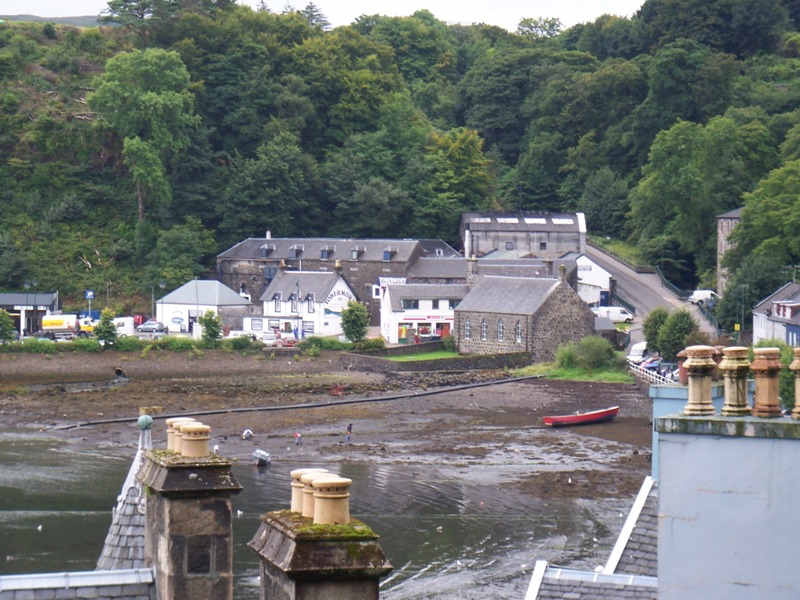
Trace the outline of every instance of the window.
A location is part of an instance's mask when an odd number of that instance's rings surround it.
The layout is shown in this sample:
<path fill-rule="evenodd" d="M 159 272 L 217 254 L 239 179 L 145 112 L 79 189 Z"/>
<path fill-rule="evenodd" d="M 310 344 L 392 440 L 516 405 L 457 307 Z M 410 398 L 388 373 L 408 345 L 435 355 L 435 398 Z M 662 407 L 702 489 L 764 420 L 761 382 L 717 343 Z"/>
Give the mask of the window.
<path fill-rule="evenodd" d="M 298 313 L 298 298 L 296 295 L 292 294 L 290 297 L 290 311 L 294 313 Z"/>
<path fill-rule="evenodd" d="M 383 253 L 383 261 L 391 261 L 392 257 L 392 252 L 389 250 L 384 250 Z"/>
<path fill-rule="evenodd" d="M 464 339 L 470 339 L 471 337 L 471 327 L 470 320 L 471 319 L 467 318 L 464 323 Z"/>
<path fill-rule="evenodd" d="M 498 322 L 497 327 L 497 338 L 500 342 L 504 341 L 504 326 L 503 321 L 501 318 Z"/>
<path fill-rule="evenodd" d="M 506 251 L 507 250 L 514 250 L 514 242 L 508 241 L 505 244 Z"/>
<path fill-rule="evenodd" d="M 307 309 L 306 309 L 308 313 L 312 313 L 315 312 L 314 302 L 314 298 L 312 294 L 308 294 L 306 301 L 307 305 Z"/>
<path fill-rule="evenodd" d="M 263 319 L 257 319 L 253 318 L 251 322 L 251 329 L 254 331 L 261 331 L 263 328 Z"/>
<path fill-rule="evenodd" d="M 402 298 L 402 308 L 406 310 L 413 309 L 419 309 L 419 299 L 410 299 Z"/>
<path fill-rule="evenodd" d="M 457 307 L 459 303 L 459 299 L 450 299 L 448 300 L 449 304 L 449 309 L 453 310 Z"/>
<path fill-rule="evenodd" d="M 483 319 L 481 325 L 481 340 L 483 341 L 487 340 L 488 336 L 488 325 L 485 319 Z"/>
<path fill-rule="evenodd" d="M 542 251 L 548 250 L 547 249 L 547 243 L 545 242 L 540 242 L 539 246 L 539 250 Z"/>
<path fill-rule="evenodd" d="M 320 256 L 322 260 L 327 260 L 332 257 L 333 252 L 331 249 L 327 248 L 323 248 L 322 250 L 321 248 Z"/>
<path fill-rule="evenodd" d="M 515 342 L 518 343 L 522 343 L 522 326 L 521 322 L 517 321 L 515 328 Z"/>
<path fill-rule="evenodd" d="M 278 293 L 273 296 L 274 306 L 274 312 L 279 313 L 281 312 L 281 307 L 282 301 L 280 293 Z"/>

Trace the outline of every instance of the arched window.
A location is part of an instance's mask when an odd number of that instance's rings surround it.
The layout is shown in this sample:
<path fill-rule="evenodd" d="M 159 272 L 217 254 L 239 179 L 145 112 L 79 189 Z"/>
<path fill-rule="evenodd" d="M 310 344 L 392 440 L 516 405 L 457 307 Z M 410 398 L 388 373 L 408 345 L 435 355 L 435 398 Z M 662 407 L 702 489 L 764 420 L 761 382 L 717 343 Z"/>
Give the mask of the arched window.
<path fill-rule="evenodd" d="M 471 337 L 471 327 L 470 320 L 471 319 L 467 318 L 464 323 L 464 339 L 470 339 Z"/>
<path fill-rule="evenodd" d="M 523 332 L 522 329 L 522 325 L 520 321 L 517 321 L 515 328 L 515 342 L 518 343 L 522 343 Z"/>
<path fill-rule="evenodd" d="M 485 319 L 483 319 L 481 325 L 481 340 L 485 341 L 486 339 L 487 341 L 488 333 L 488 325 Z"/>
<path fill-rule="evenodd" d="M 501 318 L 498 322 L 497 327 L 497 340 L 501 342 L 504 341 L 504 326 L 503 321 Z"/>

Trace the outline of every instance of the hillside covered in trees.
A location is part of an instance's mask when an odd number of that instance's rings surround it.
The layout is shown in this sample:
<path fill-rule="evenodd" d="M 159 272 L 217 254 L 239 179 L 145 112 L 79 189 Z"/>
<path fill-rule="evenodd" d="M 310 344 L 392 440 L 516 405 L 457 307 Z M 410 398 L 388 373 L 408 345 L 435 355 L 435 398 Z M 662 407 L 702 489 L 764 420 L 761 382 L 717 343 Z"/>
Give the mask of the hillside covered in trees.
<path fill-rule="evenodd" d="M 586 212 L 590 234 L 630 240 L 676 284 L 685 288 L 714 285 L 717 214 L 745 205 L 737 249 L 729 255 L 733 286 L 752 304 L 788 277 L 781 267 L 800 263 L 800 3 L 796 0 L 648 0 L 632 18 L 608 16 L 564 30 L 553 20 L 528 18 L 512 33 L 491 25 L 447 25 L 425 10 L 408 17 L 363 16 L 350 26 L 331 29 L 315 5 L 278 14 L 237 5 L 233 0 L 111 0 L 105 25 L 85 28 L 37 22 L 0 24 L 0 221 L 0 289 L 16 290 L 33 280 L 41 290 L 59 290 L 67 302 L 78 302 L 87 288 L 120 312 L 148 306 L 152 287 L 166 281 L 168 291 L 213 267 L 216 253 L 247 237 L 277 236 L 436 237 L 455 243 L 460 212 L 487 209 Z M 723 298 L 721 316 L 736 313 Z"/>

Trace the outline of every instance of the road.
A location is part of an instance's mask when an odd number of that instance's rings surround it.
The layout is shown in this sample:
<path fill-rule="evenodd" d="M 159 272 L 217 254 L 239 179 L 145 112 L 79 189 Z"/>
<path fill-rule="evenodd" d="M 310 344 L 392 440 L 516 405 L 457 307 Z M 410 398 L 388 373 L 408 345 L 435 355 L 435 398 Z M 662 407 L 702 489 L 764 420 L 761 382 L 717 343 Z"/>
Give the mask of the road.
<path fill-rule="evenodd" d="M 710 336 L 712 340 L 718 336 L 714 327 L 708 322 L 694 305 L 677 297 L 672 291 L 662 285 L 661 281 L 657 274 L 637 272 L 620 261 L 596 248 L 587 246 L 585 255 L 597 264 L 611 273 L 617 283 L 616 293 L 636 308 L 636 316 L 630 330 L 631 344 L 643 340 L 642 329 L 642 322 L 649 312 L 658 307 L 664 307 L 669 310 L 688 309 L 700 325 L 700 330 Z"/>

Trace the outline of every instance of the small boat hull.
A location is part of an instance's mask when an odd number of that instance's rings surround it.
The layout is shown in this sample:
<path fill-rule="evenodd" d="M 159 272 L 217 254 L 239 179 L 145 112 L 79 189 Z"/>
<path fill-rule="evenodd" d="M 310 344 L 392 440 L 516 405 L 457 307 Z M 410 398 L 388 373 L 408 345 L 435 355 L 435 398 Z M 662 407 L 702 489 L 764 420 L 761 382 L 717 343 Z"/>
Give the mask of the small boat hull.
<path fill-rule="evenodd" d="M 608 408 L 589 412 L 566 415 L 548 416 L 543 417 L 543 421 L 545 425 L 553 427 L 559 427 L 599 423 L 613 420 L 618 414 L 619 410 L 619 406 L 614 406 Z"/>

